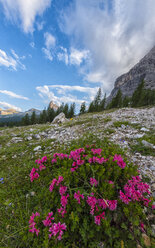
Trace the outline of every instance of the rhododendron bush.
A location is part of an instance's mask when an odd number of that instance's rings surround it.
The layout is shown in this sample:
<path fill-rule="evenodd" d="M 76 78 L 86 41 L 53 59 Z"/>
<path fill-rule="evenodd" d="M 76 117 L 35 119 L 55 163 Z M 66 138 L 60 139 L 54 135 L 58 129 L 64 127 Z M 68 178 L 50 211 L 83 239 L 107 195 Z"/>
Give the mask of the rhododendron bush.
<path fill-rule="evenodd" d="M 41 160 L 36 160 L 36 164 L 30 173 L 30 181 L 38 193 L 42 192 L 44 196 L 43 200 L 37 202 L 33 212 L 30 217 L 29 222 L 29 235 L 33 235 L 33 239 L 40 239 L 44 247 L 99 247 L 100 244 L 105 245 L 102 247 L 121 247 L 123 241 L 123 247 L 136 247 L 138 244 L 145 248 L 142 237 L 143 232 L 150 236 L 150 231 L 146 216 L 149 212 L 153 211 L 152 201 L 149 185 L 143 181 L 136 166 L 128 163 L 125 156 L 119 155 L 105 149 L 98 148 L 93 145 L 87 145 L 86 147 L 73 150 L 66 154 L 62 153 L 55 153 L 51 158 L 44 156 Z"/>

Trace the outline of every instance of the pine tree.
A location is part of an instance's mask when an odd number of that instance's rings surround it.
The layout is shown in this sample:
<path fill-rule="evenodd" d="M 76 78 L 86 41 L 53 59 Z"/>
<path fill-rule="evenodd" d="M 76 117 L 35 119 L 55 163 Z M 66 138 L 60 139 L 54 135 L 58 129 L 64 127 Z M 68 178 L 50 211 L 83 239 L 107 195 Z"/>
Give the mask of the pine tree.
<path fill-rule="evenodd" d="M 101 100 L 100 107 L 100 111 L 101 111 L 105 110 L 106 96 L 106 92 L 104 96 L 105 97 Z"/>
<path fill-rule="evenodd" d="M 128 107 L 131 100 L 130 97 L 126 96 L 123 98 L 122 107 Z"/>
<path fill-rule="evenodd" d="M 115 97 L 114 97 L 109 105 L 109 108 L 118 108 L 122 107 L 122 93 L 120 87 L 119 89 Z"/>
<path fill-rule="evenodd" d="M 22 123 L 24 126 L 27 125 L 25 126 L 30 125 L 30 119 L 28 113 L 22 118 Z"/>
<path fill-rule="evenodd" d="M 142 81 L 138 86 L 134 92 L 132 96 L 131 102 L 131 106 L 134 107 L 142 106 L 143 99 L 142 101 L 143 96 L 144 84 L 144 80 L 142 80 Z"/>
<path fill-rule="evenodd" d="M 102 91 L 101 93 L 101 89 L 100 87 L 95 97 L 94 102 L 94 111 L 99 111 L 100 109 L 101 99 Z"/>
<path fill-rule="evenodd" d="M 65 113 L 66 118 L 70 117 L 68 116 L 69 112 L 69 106 L 67 102 L 64 106 L 63 111 L 64 115 Z"/>
<path fill-rule="evenodd" d="M 40 124 L 45 123 L 46 123 L 48 119 L 47 118 L 47 114 L 46 110 L 43 110 L 40 114 L 39 119 L 39 123 L 42 123 Z"/>
<path fill-rule="evenodd" d="M 70 118 L 74 117 L 75 113 L 75 103 L 72 103 L 70 106 L 68 116 Z"/>
<path fill-rule="evenodd" d="M 86 103 L 84 101 L 81 105 L 80 110 L 80 114 L 84 114 L 86 111 Z"/>
<path fill-rule="evenodd" d="M 31 116 L 30 121 L 30 122 L 32 125 L 37 123 L 37 120 L 35 111 L 34 110 Z"/>
<path fill-rule="evenodd" d="M 90 113 L 95 111 L 94 102 L 93 100 L 92 102 L 90 102 L 88 109 L 88 114 L 90 111 Z"/>
<path fill-rule="evenodd" d="M 52 122 L 56 115 L 56 114 L 53 108 L 50 108 L 50 106 L 48 106 L 47 113 L 47 120 L 50 122 Z"/>

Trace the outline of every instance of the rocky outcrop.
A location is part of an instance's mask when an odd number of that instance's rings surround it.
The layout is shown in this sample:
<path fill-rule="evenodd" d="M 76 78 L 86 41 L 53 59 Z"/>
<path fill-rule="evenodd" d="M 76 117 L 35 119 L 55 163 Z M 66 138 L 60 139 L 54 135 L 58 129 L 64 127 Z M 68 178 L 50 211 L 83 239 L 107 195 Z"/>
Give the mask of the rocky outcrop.
<path fill-rule="evenodd" d="M 143 78 L 145 82 L 145 88 L 150 89 L 155 89 L 155 45 L 151 50 L 145 57 L 141 59 L 139 63 L 138 63 L 128 72 L 124 74 L 117 78 L 114 85 L 114 89 L 112 91 L 110 95 L 107 99 L 107 103 L 108 103 L 113 99 L 111 98 L 115 97 L 118 91 L 118 89 L 121 89 L 123 96 L 132 96 L 133 93 L 139 84 L 139 82 L 140 84 Z"/>
<path fill-rule="evenodd" d="M 57 110 L 58 108 L 58 107 L 52 100 L 49 104 L 49 107 L 52 109 Z"/>
<path fill-rule="evenodd" d="M 64 113 L 61 113 L 57 116 L 56 116 L 52 122 L 54 124 L 58 124 L 66 122 L 67 120 Z"/>

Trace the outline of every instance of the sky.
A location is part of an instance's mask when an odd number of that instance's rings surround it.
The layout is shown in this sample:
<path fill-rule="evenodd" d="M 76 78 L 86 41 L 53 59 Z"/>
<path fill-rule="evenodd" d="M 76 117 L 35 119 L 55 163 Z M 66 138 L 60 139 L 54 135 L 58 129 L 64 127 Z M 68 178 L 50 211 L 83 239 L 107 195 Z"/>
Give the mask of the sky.
<path fill-rule="evenodd" d="M 83 101 L 88 105 L 94 98 L 100 86 L 103 93 L 109 95 L 114 85 L 115 79 L 122 74 L 126 72 L 140 60 L 155 44 L 155 0 L 46 0 L 0 0 L 0 108 L 5 109 L 12 108 L 18 111 L 25 111 L 31 108 L 42 109 L 46 109 L 51 99 L 55 104 L 59 105 L 63 102 L 68 104 L 75 102 L 78 109 Z"/>

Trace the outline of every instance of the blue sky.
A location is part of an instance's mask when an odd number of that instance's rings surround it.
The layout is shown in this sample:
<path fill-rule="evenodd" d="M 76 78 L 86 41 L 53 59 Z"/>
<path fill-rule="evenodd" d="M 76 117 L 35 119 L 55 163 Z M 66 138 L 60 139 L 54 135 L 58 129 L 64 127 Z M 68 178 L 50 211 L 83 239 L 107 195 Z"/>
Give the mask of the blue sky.
<path fill-rule="evenodd" d="M 94 97 L 99 87 L 108 95 L 113 87 L 116 77 L 126 72 L 146 54 L 155 44 L 155 0 L 93 0 L 38 0 L 0 0 L 0 109 L 14 108 L 19 111 L 24 111 L 32 108 L 43 109 L 48 106 L 50 100 L 59 105 L 63 102 L 67 103 L 75 102 L 78 109 L 83 100 L 88 104 Z"/>

